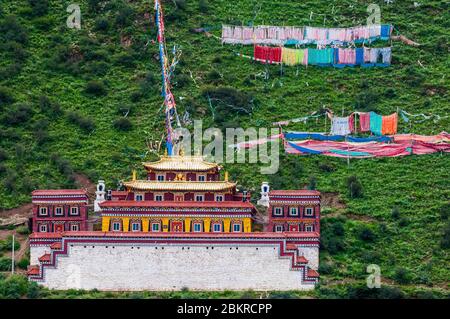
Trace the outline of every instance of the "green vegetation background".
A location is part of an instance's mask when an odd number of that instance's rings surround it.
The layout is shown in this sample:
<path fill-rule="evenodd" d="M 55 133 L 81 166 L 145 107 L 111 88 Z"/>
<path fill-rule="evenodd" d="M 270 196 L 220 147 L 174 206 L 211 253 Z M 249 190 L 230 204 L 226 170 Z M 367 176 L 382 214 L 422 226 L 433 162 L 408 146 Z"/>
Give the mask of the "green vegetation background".
<path fill-rule="evenodd" d="M 415 8 L 414 1 L 396 1 L 389 5 L 382 1 L 328 1 L 178 0 L 164 2 L 168 51 L 176 44 L 183 53 L 173 79 L 173 89 L 180 115 L 188 111 L 193 119 L 204 119 L 203 127 L 218 126 L 268 127 L 275 121 L 304 116 L 325 106 L 348 115 L 353 110 L 374 110 L 388 115 L 399 108 L 412 113 L 432 113 L 444 116 L 449 114 L 449 7 L 444 1 L 418 1 L 421 5 Z M 75 173 L 85 174 L 94 182 L 100 177 L 106 179 L 109 187 L 115 188 L 119 180 L 127 179 L 133 169 L 141 169 L 140 161 L 156 159 L 156 155 L 147 151 L 146 140 L 159 141 L 164 133 L 160 91 L 160 70 L 152 1 L 111 1 L 81 0 L 82 30 L 69 29 L 66 25 L 68 1 L 17 0 L 2 3 L 0 7 L 0 208 L 9 209 L 30 201 L 30 192 L 37 188 L 75 187 Z M 346 206 L 325 209 L 322 220 L 321 287 L 314 296 L 338 296 L 343 287 L 365 283 L 367 264 L 380 264 L 384 284 L 406 292 L 410 289 L 423 289 L 441 296 L 448 296 L 449 268 L 449 157 L 441 154 L 380 159 L 352 160 L 349 167 L 345 160 L 315 156 L 307 157 L 282 155 L 279 173 L 270 177 L 255 173 L 257 165 L 225 165 L 231 176 L 256 196 L 261 182 L 268 179 L 274 188 L 301 188 L 315 185 L 321 192 L 335 192 Z M 221 45 L 220 24 L 304 25 L 342 27 L 366 23 L 366 8 L 371 2 L 381 6 L 382 23 L 392 23 L 398 32 L 421 44 L 419 49 L 393 41 L 393 65 L 389 68 L 347 69 L 265 66 L 237 56 L 236 52 L 251 54 L 252 46 Z M 404 133 L 433 134 L 449 130 L 449 118 L 437 122 L 429 121 L 409 125 L 399 120 L 399 131 Z M 288 128 L 293 130 L 324 131 L 327 124 L 321 119 Z M 350 195 L 347 183 L 351 175 L 360 185 L 361 193 Z M 190 30 L 206 26 L 213 36 Z M 214 115 L 206 97 L 208 92 L 213 98 Z M 245 111 L 233 111 L 228 104 L 239 107 Z"/>

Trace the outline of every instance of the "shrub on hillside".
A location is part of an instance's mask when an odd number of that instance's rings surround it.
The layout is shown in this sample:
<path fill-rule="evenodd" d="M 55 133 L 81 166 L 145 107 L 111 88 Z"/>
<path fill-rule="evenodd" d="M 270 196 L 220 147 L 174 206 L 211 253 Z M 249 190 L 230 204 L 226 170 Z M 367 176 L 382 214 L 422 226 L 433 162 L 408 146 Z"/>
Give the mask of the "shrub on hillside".
<path fill-rule="evenodd" d="M 0 49 L 4 52 L 12 59 L 17 62 L 21 62 L 25 61 L 28 55 L 22 44 L 12 41 L 10 41 L 0 45 Z"/>
<path fill-rule="evenodd" d="M 132 7 L 129 6 L 124 4 L 117 12 L 117 14 L 115 18 L 115 23 L 116 27 L 124 28 L 125 27 L 131 26 L 132 23 L 134 18 L 135 12 Z"/>
<path fill-rule="evenodd" d="M 7 257 L 0 257 L 0 271 L 11 271 L 11 259 Z"/>
<path fill-rule="evenodd" d="M 191 80 L 189 76 L 185 74 L 178 74 L 180 75 L 176 76 L 176 86 L 179 88 L 183 88 L 187 86 L 190 82 Z"/>
<path fill-rule="evenodd" d="M 234 88 L 228 87 L 207 87 L 202 90 L 202 95 L 205 97 L 209 97 L 213 102 L 217 104 L 217 108 L 225 113 L 251 114 L 255 105 L 255 97 L 247 92 L 240 91 Z"/>
<path fill-rule="evenodd" d="M 9 235 L 2 243 L 2 250 L 8 251 L 12 251 L 13 243 L 13 239 L 12 235 Z M 16 238 L 14 241 L 14 250 L 17 251 L 20 249 L 20 243 L 19 243 Z"/>
<path fill-rule="evenodd" d="M 34 26 L 43 31 L 49 31 L 55 23 L 54 19 L 51 17 L 41 17 L 34 19 L 33 23 L 34 25 Z"/>
<path fill-rule="evenodd" d="M 95 129 L 95 125 L 93 120 L 89 118 L 85 117 L 80 114 L 76 112 L 68 112 L 67 117 L 68 121 L 78 126 L 84 131 L 87 133 L 90 132 Z"/>
<path fill-rule="evenodd" d="M 20 226 L 16 228 L 16 232 L 23 235 L 28 235 L 30 232 L 27 226 Z"/>
<path fill-rule="evenodd" d="M 127 118 L 121 118 L 114 121 L 113 125 L 116 130 L 123 131 L 128 131 L 132 129 L 132 122 Z"/>
<path fill-rule="evenodd" d="M 404 227 L 408 225 L 409 223 L 409 219 L 405 217 L 403 217 L 399 219 L 398 224 L 400 227 Z"/>
<path fill-rule="evenodd" d="M 99 31 L 107 31 L 109 28 L 109 21 L 106 19 L 102 17 L 100 17 L 95 20 L 94 30 Z"/>
<path fill-rule="evenodd" d="M 317 178 L 314 176 L 310 176 L 308 182 L 308 189 L 311 190 L 316 190 L 317 186 Z"/>
<path fill-rule="evenodd" d="M 361 240 L 368 242 L 372 242 L 376 239 L 376 235 L 375 234 L 369 227 L 365 226 L 363 226 L 359 231 L 358 235 Z"/>
<path fill-rule="evenodd" d="M 101 82 L 97 81 L 91 81 L 87 83 L 85 91 L 88 94 L 96 96 L 101 96 L 106 94 L 107 92 L 105 85 Z"/>
<path fill-rule="evenodd" d="M 400 284 L 409 284 L 412 280 L 411 273 L 410 275 L 409 271 L 404 268 L 400 268 L 402 267 L 396 269 L 393 277 L 396 282 Z"/>
<path fill-rule="evenodd" d="M 47 96 L 40 96 L 39 99 L 39 107 L 42 113 L 47 115 L 48 117 L 52 118 L 56 118 L 56 117 L 61 115 L 63 112 L 60 105 L 56 102 L 52 102 Z"/>
<path fill-rule="evenodd" d="M 377 264 L 380 262 L 381 256 L 379 252 L 375 251 L 363 251 L 361 255 L 361 259 L 366 263 L 369 264 Z"/>
<path fill-rule="evenodd" d="M 322 164 L 318 164 L 320 165 L 318 166 L 321 171 L 326 172 L 332 172 L 336 170 L 335 166 L 331 163 L 320 163 Z"/>
<path fill-rule="evenodd" d="M 363 189 L 362 185 L 359 180 L 357 176 L 354 175 L 347 178 L 347 187 L 351 198 L 359 198 L 363 196 Z"/>
<path fill-rule="evenodd" d="M 32 10 L 31 11 L 32 16 L 42 16 L 48 14 L 49 0 L 28 0 L 29 5 L 30 5 Z"/>
<path fill-rule="evenodd" d="M 14 103 L 14 98 L 12 92 L 8 88 L 1 86 L 0 87 L 0 109 L 5 105 L 11 104 Z"/>
<path fill-rule="evenodd" d="M 3 121 L 5 125 L 9 125 L 13 126 L 27 122 L 32 116 L 33 115 L 33 111 L 31 107 L 27 104 L 19 104 L 17 105 L 16 105 L 10 109 L 8 111 L 5 115 Z"/>
<path fill-rule="evenodd" d="M 325 262 L 321 262 L 318 269 L 319 273 L 324 275 L 332 273 L 334 268 L 332 264 L 333 263 Z"/>
<path fill-rule="evenodd" d="M 400 289 L 393 287 L 382 286 L 378 289 L 373 289 L 369 288 L 365 285 L 358 286 L 353 286 L 349 287 L 347 293 L 347 297 L 351 299 L 401 299 L 405 297 L 404 293 Z"/>
<path fill-rule="evenodd" d="M 425 80 L 425 75 L 422 73 L 420 71 L 417 67 L 412 66 L 408 66 L 406 69 L 405 73 L 406 73 L 404 77 L 403 78 L 404 82 L 411 86 L 412 87 L 419 87 Z"/>
<path fill-rule="evenodd" d="M 332 255 L 344 250 L 345 250 L 346 246 L 344 240 L 344 233 L 345 235 L 344 226 L 344 219 L 329 218 L 331 219 L 326 219 L 322 222 L 321 229 L 321 238 L 320 242 L 321 248 L 327 251 Z"/>
<path fill-rule="evenodd" d="M 17 175 L 14 171 L 6 169 L 6 175 L 4 179 L 3 184 L 5 188 L 8 192 L 12 192 L 15 191 L 16 187 Z"/>
<path fill-rule="evenodd" d="M 86 65 L 85 70 L 86 74 L 89 74 L 97 76 L 102 76 L 106 75 L 109 69 L 109 64 L 103 61 L 93 61 Z"/>
<path fill-rule="evenodd" d="M 199 8 L 200 12 L 205 13 L 207 13 L 209 10 L 209 8 L 207 0 L 199 0 Z"/>
<path fill-rule="evenodd" d="M 186 1 L 187 0 L 173 0 L 174 3 L 177 8 L 181 10 L 185 10 L 187 6 Z"/>
<path fill-rule="evenodd" d="M 440 216 L 442 220 L 448 220 L 450 216 L 450 203 L 445 203 L 447 204 L 442 205 L 440 209 Z"/>
<path fill-rule="evenodd" d="M 376 111 L 375 104 L 379 101 L 379 97 L 377 93 L 374 92 L 369 90 L 365 90 L 365 91 L 359 93 L 356 97 L 355 105 L 355 109 L 359 110 L 368 111 Z"/>
<path fill-rule="evenodd" d="M 1 42 L 5 42 L 12 41 L 17 42 L 25 45 L 28 41 L 28 37 L 27 33 L 25 29 L 18 21 L 16 17 L 12 16 L 9 16 L 4 19 L 0 21 L 0 38 Z"/>
<path fill-rule="evenodd" d="M 395 89 L 391 88 L 387 88 L 389 89 L 386 89 L 385 94 L 384 92 L 385 97 L 389 98 L 393 98 L 396 97 L 396 93 Z"/>
<path fill-rule="evenodd" d="M 19 188 L 21 192 L 25 194 L 29 194 L 34 190 L 38 188 L 38 183 L 30 176 L 24 176 L 20 181 L 20 186 Z"/>
<path fill-rule="evenodd" d="M 29 282 L 26 276 L 17 274 L 6 278 L 0 278 L 0 299 L 17 299 L 26 297 L 29 298 L 36 298 L 39 296 L 41 289 L 35 282 Z"/>
<path fill-rule="evenodd" d="M 345 232 L 345 229 L 342 221 L 340 221 L 332 224 L 332 231 L 335 236 L 344 236 Z"/>
<path fill-rule="evenodd" d="M 134 57 L 131 53 L 127 52 L 122 52 L 114 56 L 114 63 L 117 65 L 130 68 L 134 68 L 136 66 L 136 62 Z"/>
<path fill-rule="evenodd" d="M 17 263 L 17 267 L 21 268 L 22 269 L 26 270 L 28 266 L 30 263 L 29 259 L 25 257 L 23 258 L 18 262 Z"/>
<path fill-rule="evenodd" d="M 35 282 L 29 282 L 28 280 L 28 289 L 26 295 L 27 298 L 30 299 L 34 299 L 39 298 L 39 297 L 41 293 L 41 289 L 39 285 Z"/>
<path fill-rule="evenodd" d="M 396 205 L 392 210 L 391 215 L 394 220 L 398 220 L 400 217 L 400 211 L 398 207 Z"/>
<path fill-rule="evenodd" d="M 445 249 L 449 249 L 450 247 L 450 220 L 445 226 L 443 230 L 443 237 L 441 240 L 441 247 Z"/>
<path fill-rule="evenodd" d="M 216 84 L 222 82 L 222 75 L 217 70 L 213 69 L 206 74 L 206 79 L 207 83 Z"/>
<path fill-rule="evenodd" d="M 89 10 L 92 11 L 97 12 L 100 8 L 100 4 L 104 1 L 102 0 L 87 0 Z"/>
<path fill-rule="evenodd" d="M 6 151 L 7 150 L 5 150 L 2 148 L 0 148 L 0 162 L 3 161 L 7 160 L 8 159 L 8 155 Z"/>
<path fill-rule="evenodd" d="M 130 101 L 134 103 L 139 102 L 144 96 L 143 92 L 141 90 L 137 90 L 133 92 L 130 95 Z"/>
<path fill-rule="evenodd" d="M 4 175 L 7 171 L 7 169 L 6 165 L 5 165 L 1 163 L 0 164 L 0 177 Z"/>
<path fill-rule="evenodd" d="M 68 176 L 72 176 L 73 172 L 73 169 L 70 163 L 67 159 L 63 158 L 57 154 L 52 154 L 50 157 L 51 162 L 55 165 L 60 173 L 68 177 Z"/>
<path fill-rule="evenodd" d="M 10 64 L 5 67 L 0 68 L 0 80 L 9 80 L 15 76 L 19 74 L 22 68 L 22 64 L 20 63 L 13 63 L 11 64 Z M 1 108 L 1 104 L 0 102 L 0 106 Z"/>

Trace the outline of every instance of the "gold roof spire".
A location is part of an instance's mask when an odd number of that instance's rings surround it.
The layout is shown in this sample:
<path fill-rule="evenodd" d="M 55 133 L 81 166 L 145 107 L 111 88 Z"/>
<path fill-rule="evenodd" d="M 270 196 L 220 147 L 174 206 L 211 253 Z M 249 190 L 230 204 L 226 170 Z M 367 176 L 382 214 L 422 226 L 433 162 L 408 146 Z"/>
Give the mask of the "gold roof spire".
<path fill-rule="evenodd" d="M 181 155 L 166 156 L 162 156 L 159 161 L 151 162 L 147 162 L 143 163 L 144 167 L 149 171 L 194 171 L 205 172 L 213 170 L 217 170 L 221 167 L 216 163 L 208 162 L 204 160 L 202 156 L 188 156 L 179 154 Z"/>

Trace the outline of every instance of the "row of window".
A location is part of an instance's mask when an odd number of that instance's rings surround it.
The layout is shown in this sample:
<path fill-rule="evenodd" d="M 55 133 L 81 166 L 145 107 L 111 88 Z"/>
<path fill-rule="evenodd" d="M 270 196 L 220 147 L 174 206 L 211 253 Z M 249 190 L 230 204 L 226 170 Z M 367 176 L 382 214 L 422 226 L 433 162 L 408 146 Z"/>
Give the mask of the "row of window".
<path fill-rule="evenodd" d="M 273 231 L 276 232 L 290 231 L 294 231 L 296 232 L 301 231 L 301 229 L 300 225 L 290 225 L 287 227 L 286 227 L 282 225 L 275 225 Z M 313 232 L 314 230 L 314 226 L 312 225 L 305 225 L 303 231 L 309 232 Z"/>
<path fill-rule="evenodd" d="M 273 212 L 273 216 L 284 216 L 284 214 L 283 207 L 274 207 Z M 288 211 L 289 216 L 299 216 L 299 208 L 297 207 L 290 207 Z M 314 216 L 314 208 L 308 207 L 304 209 L 304 216 Z"/>
<path fill-rule="evenodd" d="M 192 232 L 203 232 L 203 222 L 193 222 L 192 227 Z M 172 223 L 171 231 L 178 232 L 183 232 L 183 221 L 178 223 Z M 223 227 L 221 223 L 212 223 L 211 228 L 211 232 L 223 232 Z M 151 223 L 150 228 L 151 232 L 158 232 L 162 231 L 161 223 L 155 222 L 157 223 Z M 137 222 L 132 222 L 130 228 L 131 231 L 136 232 L 142 231 L 141 223 Z M 242 232 L 242 225 L 239 223 L 233 223 L 231 226 L 231 232 Z M 121 222 L 113 222 L 111 227 L 112 231 L 122 231 L 122 226 Z"/>
<path fill-rule="evenodd" d="M 202 182 L 206 181 L 206 175 L 197 175 L 197 181 Z M 165 181 L 165 175 L 159 174 L 156 176 L 156 180 L 159 181 Z"/>
<path fill-rule="evenodd" d="M 39 232 L 49 232 L 50 230 L 50 228 L 48 224 L 40 224 L 38 228 Z M 69 229 L 71 231 L 78 231 L 80 230 L 80 226 L 77 224 L 70 224 Z M 64 230 L 64 228 L 63 229 L 60 230 Z M 61 226 L 63 227 L 65 226 Z"/>
<path fill-rule="evenodd" d="M 49 216 L 49 211 L 48 207 L 39 207 L 39 216 Z M 64 211 L 63 207 L 55 207 L 53 214 L 55 216 L 64 216 Z M 70 207 L 69 210 L 69 215 L 75 216 L 79 215 L 79 207 Z"/>
<path fill-rule="evenodd" d="M 201 194 L 194 196 L 195 201 L 200 202 L 206 201 L 205 200 L 205 196 Z M 135 194 L 135 200 L 138 201 L 144 201 L 145 197 L 144 194 Z M 164 195 L 162 194 L 155 194 L 154 199 L 156 201 L 164 201 Z M 218 202 L 223 202 L 224 200 L 224 196 L 222 195 L 215 195 L 215 201 Z M 175 201 L 184 201 L 184 195 L 175 195 L 174 197 Z"/>

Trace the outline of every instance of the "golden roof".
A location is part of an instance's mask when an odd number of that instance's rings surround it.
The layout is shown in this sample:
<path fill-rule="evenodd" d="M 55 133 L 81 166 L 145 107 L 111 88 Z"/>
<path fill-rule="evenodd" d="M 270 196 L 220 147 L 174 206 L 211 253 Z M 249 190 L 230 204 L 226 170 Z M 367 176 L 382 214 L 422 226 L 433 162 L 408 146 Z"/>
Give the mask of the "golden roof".
<path fill-rule="evenodd" d="M 180 155 L 176 156 L 161 156 L 160 160 L 155 162 L 149 162 L 143 163 L 144 167 L 148 170 L 165 171 L 208 171 L 212 169 L 219 168 L 218 164 L 205 161 L 202 156 L 187 156 Z"/>
<path fill-rule="evenodd" d="M 236 183 L 225 181 L 158 181 L 139 180 L 122 183 L 126 188 L 130 190 L 143 191 L 228 191 L 233 189 L 236 187 Z"/>

